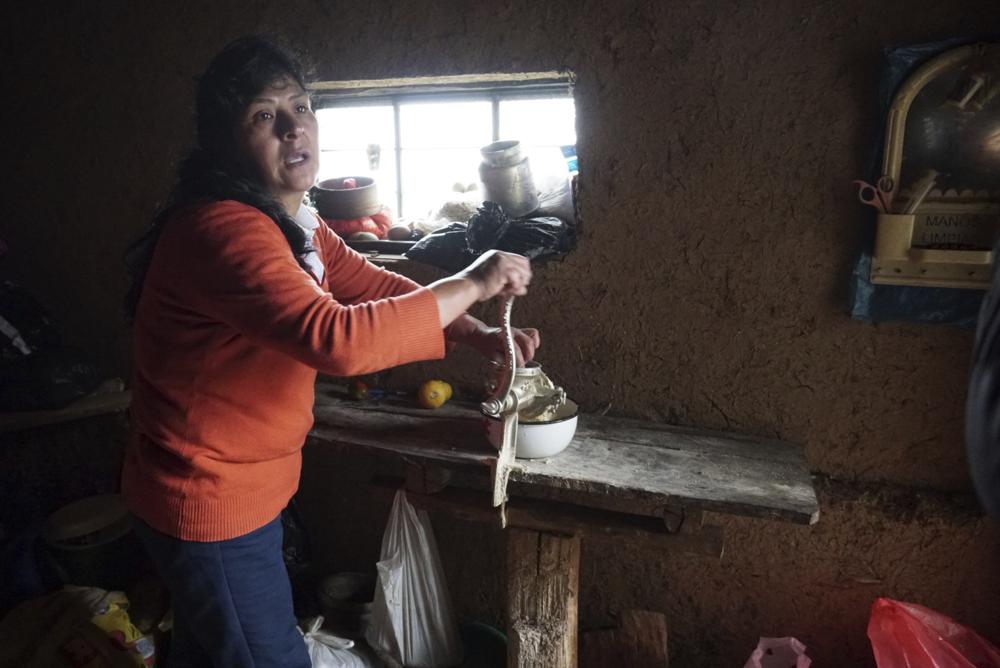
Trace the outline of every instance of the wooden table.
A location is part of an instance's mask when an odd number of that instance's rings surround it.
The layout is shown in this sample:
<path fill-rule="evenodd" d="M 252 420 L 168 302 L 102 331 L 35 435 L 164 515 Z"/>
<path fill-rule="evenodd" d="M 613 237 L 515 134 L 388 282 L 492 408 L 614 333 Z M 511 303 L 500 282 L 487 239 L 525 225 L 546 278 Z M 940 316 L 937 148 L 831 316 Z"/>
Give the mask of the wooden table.
<path fill-rule="evenodd" d="M 432 412 L 402 400 L 356 402 L 345 399 L 341 388 L 319 383 L 310 440 L 399 457 L 410 465 L 407 477 L 408 497 L 415 504 L 446 511 L 465 519 L 495 521 L 508 531 L 507 616 L 508 666 L 569 667 L 576 665 L 577 607 L 580 537 L 647 540 L 678 549 L 721 555 L 723 543 L 722 529 L 702 523 L 702 510 L 808 524 L 816 523 L 820 511 L 801 447 L 785 442 L 683 428 L 647 422 L 582 414 L 573 442 L 563 453 L 545 460 L 517 460 L 510 473 L 509 500 L 499 512 L 491 506 L 488 474 L 497 454 L 486 440 L 477 406 L 452 402 Z"/>

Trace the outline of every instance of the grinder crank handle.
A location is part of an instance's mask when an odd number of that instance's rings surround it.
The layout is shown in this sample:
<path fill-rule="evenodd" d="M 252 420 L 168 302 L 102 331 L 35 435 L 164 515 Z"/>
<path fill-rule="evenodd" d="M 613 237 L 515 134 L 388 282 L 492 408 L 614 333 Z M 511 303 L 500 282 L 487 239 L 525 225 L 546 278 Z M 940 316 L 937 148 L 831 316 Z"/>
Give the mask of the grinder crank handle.
<path fill-rule="evenodd" d="M 496 460 L 492 463 L 492 506 L 501 508 L 500 517 L 501 528 L 506 526 L 506 517 L 503 508 L 507 498 L 506 489 L 510 471 L 514 463 L 516 448 L 518 421 L 518 398 L 516 393 L 512 391 L 516 370 L 516 357 L 511 326 L 511 316 L 514 297 L 509 295 L 500 303 L 501 326 L 504 333 L 505 343 L 504 355 L 505 361 L 502 371 L 502 375 L 491 397 L 481 404 L 481 409 L 486 415 L 501 420 L 502 437 Z"/>
<path fill-rule="evenodd" d="M 498 417 L 512 410 L 516 411 L 516 407 L 511 400 L 510 392 L 514 382 L 516 370 L 516 354 L 511 325 L 514 296 L 508 296 L 500 303 L 500 310 L 501 328 L 504 334 L 504 355 L 503 376 L 491 396 L 481 404 L 481 408 L 487 415 Z"/>

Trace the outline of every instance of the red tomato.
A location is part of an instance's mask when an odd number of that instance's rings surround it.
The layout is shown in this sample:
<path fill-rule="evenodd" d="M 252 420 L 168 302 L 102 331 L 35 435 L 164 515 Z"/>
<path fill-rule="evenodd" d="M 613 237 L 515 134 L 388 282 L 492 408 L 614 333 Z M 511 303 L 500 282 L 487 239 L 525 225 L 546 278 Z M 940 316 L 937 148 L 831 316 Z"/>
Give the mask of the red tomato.
<path fill-rule="evenodd" d="M 348 220 L 324 219 L 331 229 L 341 237 L 346 238 L 355 233 L 360 232 L 369 232 L 376 235 L 380 238 L 384 238 L 386 233 L 381 230 L 371 217 L 364 216 L 362 217 Z"/>
<path fill-rule="evenodd" d="M 380 211 L 372 215 L 371 218 L 379 229 L 378 237 L 383 240 L 387 235 L 389 229 L 395 224 L 395 218 L 391 209 L 385 206 L 383 206 Z"/>

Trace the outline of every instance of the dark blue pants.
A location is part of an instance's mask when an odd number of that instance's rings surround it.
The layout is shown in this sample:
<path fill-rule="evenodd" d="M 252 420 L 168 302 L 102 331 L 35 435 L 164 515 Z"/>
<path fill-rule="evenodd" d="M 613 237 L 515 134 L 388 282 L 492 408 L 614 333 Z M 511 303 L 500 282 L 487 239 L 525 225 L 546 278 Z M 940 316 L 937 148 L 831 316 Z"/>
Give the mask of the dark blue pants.
<path fill-rule="evenodd" d="M 282 555 L 283 530 L 280 517 L 246 535 L 225 541 L 199 542 L 181 540 L 158 532 L 136 518 L 135 528 L 171 593 L 174 617 L 168 668 L 310 668 L 311 662 L 303 639 L 296 627 L 290 584 Z"/>

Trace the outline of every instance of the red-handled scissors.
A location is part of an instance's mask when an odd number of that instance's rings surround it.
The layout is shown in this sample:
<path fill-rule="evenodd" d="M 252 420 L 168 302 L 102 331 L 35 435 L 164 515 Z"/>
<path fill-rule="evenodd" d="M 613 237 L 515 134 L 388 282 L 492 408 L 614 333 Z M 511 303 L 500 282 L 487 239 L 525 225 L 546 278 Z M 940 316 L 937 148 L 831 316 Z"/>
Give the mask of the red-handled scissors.
<path fill-rule="evenodd" d="M 874 207 L 878 211 L 883 214 L 890 213 L 893 200 L 896 193 L 895 182 L 890 176 L 882 176 L 877 181 L 875 185 L 870 184 L 862 180 L 856 180 L 852 182 L 858 185 L 858 197 L 861 202 Z"/>

